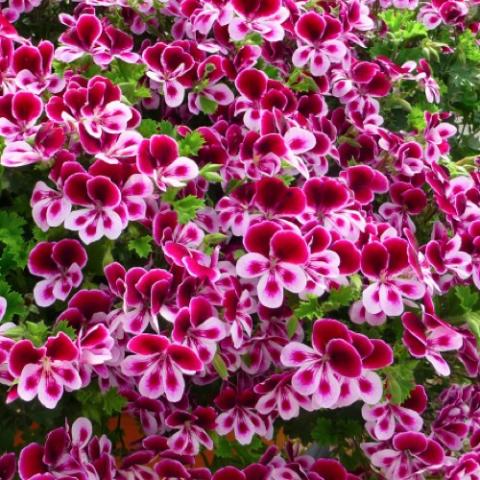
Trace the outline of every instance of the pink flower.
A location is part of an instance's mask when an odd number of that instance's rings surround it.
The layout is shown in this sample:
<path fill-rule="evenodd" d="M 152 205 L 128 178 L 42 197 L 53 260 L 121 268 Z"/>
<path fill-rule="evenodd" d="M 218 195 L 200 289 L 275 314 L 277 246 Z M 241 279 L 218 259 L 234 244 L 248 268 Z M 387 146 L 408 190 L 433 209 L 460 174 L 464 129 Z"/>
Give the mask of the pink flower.
<path fill-rule="evenodd" d="M 292 58 L 293 64 L 297 67 L 302 67 L 309 63 L 310 72 L 315 76 L 322 76 L 329 70 L 331 63 L 339 63 L 346 56 L 347 50 L 344 44 L 339 38 L 342 32 L 342 25 L 338 20 L 328 15 L 321 15 L 315 12 L 309 12 L 302 15 L 297 22 L 295 26 L 295 31 L 298 37 L 305 45 L 296 49 Z"/>
<path fill-rule="evenodd" d="M 273 412 L 277 412 L 282 419 L 287 420 L 297 417 L 300 413 L 300 407 L 310 411 L 312 410 L 312 403 L 309 397 L 297 391 L 293 388 L 291 383 L 292 377 L 291 373 L 275 374 L 271 376 L 266 380 L 255 386 L 254 390 L 260 397 L 255 407 L 261 415 L 267 415 Z"/>
<path fill-rule="evenodd" d="M 423 434 L 419 432 L 406 432 L 402 433 L 398 433 L 393 437 L 392 448 L 381 449 L 371 456 L 371 461 L 373 465 L 381 469 L 382 473 L 388 478 L 395 478 L 403 480 L 414 478 L 423 478 L 419 476 L 426 472 L 434 472 L 441 467 L 444 461 L 445 454 L 441 446 L 435 441 L 428 438 Z"/>
<path fill-rule="evenodd" d="M 313 401 L 317 408 L 330 408 L 340 399 L 341 387 L 341 380 L 345 377 L 352 378 L 359 377 L 362 372 L 362 360 L 358 352 L 352 344 L 352 338 L 347 327 L 337 320 L 329 319 L 321 319 L 314 323 L 312 334 L 312 342 L 313 348 L 298 342 L 290 342 L 283 350 L 281 356 L 282 365 L 296 369 L 295 373 L 292 378 L 292 386 L 294 390 L 303 395 L 313 395 Z"/>
<path fill-rule="evenodd" d="M 356 211 L 352 208 L 349 208 L 352 204 L 351 194 L 347 187 L 337 179 L 325 177 L 320 178 L 313 178 L 307 181 L 304 185 L 304 191 L 311 214 L 311 218 L 318 218 L 322 226 L 329 230 L 333 230 L 339 233 L 344 239 L 356 241 L 365 227 L 365 220 L 360 212 Z"/>
<path fill-rule="evenodd" d="M 43 102 L 38 96 L 30 92 L 25 92 L 21 91 L 14 94 L 7 94 L 0 97 L 0 134 L 10 142 L 26 140 L 37 132 L 40 127 L 35 125 L 43 111 Z M 5 160 L 5 156 L 2 156 L 2 165 Z"/>
<path fill-rule="evenodd" d="M 416 300 L 422 298 L 425 292 L 425 287 L 422 283 L 412 276 L 407 251 L 407 242 L 401 238 L 392 237 L 386 239 L 383 243 L 376 241 L 371 242 L 365 245 L 362 250 L 361 267 L 362 273 L 369 279 L 373 281 L 363 292 L 362 297 L 363 304 L 369 313 L 376 314 L 383 312 L 388 316 L 398 316 L 404 312 L 404 297 Z"/>
<path fill-rule="evenodd" d="M 81 388 L 81 382 L 79 374 L 73 363 L 78 359 L 79 352 L 70 338 L 61 331 L 57 336 L 49 338 L 44 347 L 36 348 L 30 340 L 21 340 L 12 348 L 9 358 L 9 369 L 12 375 L 19 377 L 18 394 L 22 400 L 30 401 L 37 396 L 40 402 L 49 409 L 55 408 L 63 394 L 64 390 L 71 391 Z"/>
<path fill-rule="evenodd" d="M 22 140 L 10 142 L 4 148 L 0 161 L 1 164 L 8 167 L 17 167 L 40 162 L 47 162 L 61 149 L 65 141 L 65 134 L 63 128 L 58 126 L 55 127 L 51 122 L 44 122 L 37 131 L 32 141 L 24 141 Z"/>
<path fill-rule="evenodd" d="M 259 278 L 257 286 L 257 292 L 259 299 L 262 304 L 271 308 L 278 308 L 283 303 L 283 289 L 296 293 L 302 291 L 306 285 L 306 276 L 302 267 L 309 257 L 309 251 L 304 239 L 297 233 L 293 231 L 282 230 L 278 225 L 272 222 L 266 221 L 249 228 L 244 239 L 244 244 L 248 253 L 239 259 L 236 266 L 237 274 L 243 278 Z"/>
<path fill-rule="evenodd" d="M 188 347 L 172 343 L 165 337 L 161 335 L 143 333 L 133 338 L 128 342 L 127 349 L 135 354 L 125 358 L 121 365 L 122 371 L 127 376 L 141 377 L 138 385 L 139 393 L 149 398 L 157 398 L 164 394 L 170 402 L 178 402 L 184 394 L 185 386 L 183 375 L 193 375 L 203 369 L 203 364 L 195 352 Z"/>
<path fill-rule="evenodd" d="M 164 42 L 159 42 L 154 45 L 145 49 L 142 56 L 144 62 L 149 68 L 146 75 L 159 87 L 162 94 L 164 95 L 166 104 L 170 107 L 178 107 L 183 102 L 185 94 L 185 86 L 189 85 L 185 75 L 194 67 L 194 62 L 193 57 L 180 46 L 167 46 Z"/>
<path fill-rule="evenodd" d="M 85 82 L 78 83 L 71 81 L 63 97 L 55 96 L 50 99 L 46 107 L 47 116 L 54 122 L 61 124 L 66 124 L 69 128 L 77 130 L 83 147 L 90 152 L 92 142 L 98 141 L 105 134 L 119 134 L 125 131 L 133 117 L 132 109 L 120 101 L 121 97 L 121 90 L 108 79 L 100 76 L 96 76 Z"/>
<path fill-rule="evenodd" d="M 78 205 L 83 208 L 71 212 L 65 220 L 65 228 L 79 232 L 80 239 L 86 244 L 94 242 L 105 236 L 111 239 L 117 239 L 127 224 L 127 212 L 121 208 L 121 192 L 111 179 L 103 175 L 93 176 L 86 173 L 74 173 L 65 183 L 65 193 L 67 197 L 74 205 Z"/>
<path fill-rule="evenodd" d="M 174 139 L 166 135 L 154 135 L 149 139 L 144 139 L 140 144 L 137 157 L 137 166 L 140 172 L 145 174 L 153 178 L 158 186 L 162 191 L 166 190 L 168 186 L 175 187 L 181 187 L 185 186 L 185 182 L 196 178 L 199 172 L 198 167 L 194 161 L 188 158 L 179 156 L 178 145 Z"/>
<path fill-rule="evenodd" d="M 421 431 L 423 426 L 423 420 L 420 414 L 426 409 L 428 400 L 424 387 L 418 385 L 412 391 L 408 400 L 403 405 L 398 405 L 388 402 L 384 402 L 371 406 L 364 404 L 362 408 L 362 415 L 366 422 L 366 428 L 370 435 L 377 440 L 382 441 L 389 440 L 397 431 Z"/>
<path fill-rule="evenodd" d="M 40 41 L 37 47 L 29 45 L 23 45 L 16 49 L 13 55 L 12 62 L 12 67 L 15 74 L 15 82 L 18 87 L 22 89 L 37 94 L 41 94 L 45 89 L 54 94 L 60 92 L 64 87 L 65 82 L 57 75 L 51 73 L 54 51 L 54 47 L 52 43 L 48 41 Z"/>
<path fill-rule="evenodd" d="M 174 328 L 172 334 L 173 340 L 189 347 L 195 352 L 204 364 L 210 363 L 213 359 L 216 352 L 219 341 L 226 337 L 227 333 L 225 323 L 220 320 L 208 300 L 203 297 L 193 297 L 190 301 L 189 306 L 181 308 L 178 312 L 174 320 Z"/>
<path fill-rule="evenodd" d="M 237 16 L 231 20 L 228 27 L 228 31 L 231 39 L 235 41 L 242 41 L 248 33 L 253 32 L 259 33 L 262 37 L 271 42 L 281 41 L 284 37 L 284 30 L 281 24 L 288 18 L 289 13 L 280 0 L 255 0 L 251 1 L 243 0 L 232 0 L 232 6 Z"/>
<path fill-rule="evenodd" d="M 459 350 L 463 342 L 463 337 L 445 322 L 440 319 L 433 313 L 425 312 L 422 319 L 409 311 L 402 316 L 402 323 L 404 327 L 404 333 L 402 339 L 410 354 L 416 358 L 426 358 L 433 366 L 436 372 L 440 375 L 446 376 L 450 375 L 450 368 L 446 360 L 442 357 L 441 352 L 455 350 Z"/>
<path fill-rule="evenodd" d="M 124 312 L 120 316 L 122 322 L 125 330 L 130 333 L 141 333 L 150 325 L 155 331 L 159 332 L 159 323 L 158 316 L 162 311 L 163 305 L 171 286 L 172 274 L 163 269 L 158 268 L 154 268 L 148 271 L 143 268 L 137 267 L 131 268 L 127 272 L 120 266 L 122 272 L 122 276 L 117 276 L 116 282 L 123 281 L 125 292 L 121 296 L 124 303 Z M 111 274 L 113 267 L 119 267 L 119 264 L 114 263 L 106 267 L 106 274 L 112 283 Z"/>
<path fill-rule="evenodd" d="M 40 306 L 45 307 L 54 303 L 56 299 L 64 301 L 68 296 L 73 288 L 79 286 L 83 280 L 82 269 L 87 264 L 87 254 L 85 250 L 77 240 L 65 239 L 58 242 L 41 242 L 36 245 L 29 254 L 28 265 L 31 274 L 45 278 L 34 287 L 34 296 L 36 303 Z"/>
<path fill-rule="evenodd" d="M 439 161 L 441 157 L 446 155 L 449 151 L 450 147 L 448 143 L 448 139 L 456 134 L 457 130 L 456 127 L 451 124 L 441 121 L 449 117 L 449 113 L 435 113 L 425 112 L 426 126 L 424 132 L 424 136 L 426 141 L 425 154 L 426 160 L 430 163 L 435 163 Z"/>
<path fill-rule="evenodd" d="M 96 55 L 106 50 L 98 41 L 102 33 L 102 25 L 99 19 L 93 15 L 85 13 L 79 16 L 66 32 L 62 33 L 59 38 L 60 42 L 66 45 L 58 47 L 55 53 L 55 57 L 59 60 L 68 63 L 72 62 L 87 54 L 91 54 L 95 60 Z"/>
<path fill-rule="evenodd" d="M 179 410 L 175 411 L 167 417 L 166 422 L 167 426 L 178 431 L 168 438 L 168 444 L 171 449 L 179 453 L 187 455 L 197 455 L 200 450 L 200 445 L 204 446 L 207 450 L 212 450 L 213 446 L 213 442 L 206 430 L 213 430 L 215 427 L 216 411 L 211 407 L 197 407 L 190 412 Z"/>
<path fill-rule="evenodd" d="M 461 250 L 462 246 L 462 239 L 458 234 L 449 239 L 446 228 L 437 222 L 434 226 L 432 234 L 432 240 L 428 242 L 425 248 L 425 256 L 427 261 L 433 268 L 438 275 L 443 275 L 450 271 L 459 278 L 464 280 L 471 276 L 471 267 L 472 259 L 469 254 Z"/>
<path fill-rule="evenodd" d="M 217 417 L 216 426 L 216 432 L 220 435 L 226 435 L 233 430 L 236 439 L 240 444 L 245 445 L 249 444 L 255 434 L 262 436 L 266 435 L 266 427 L 264 422 L 260 415 L 256 412 L 255 405 L 258 398 L 252 390 L 246 389 L 238 392 L 233 388 L 227 385 L 215 399 L 215 403 L 223 412 Z"/>

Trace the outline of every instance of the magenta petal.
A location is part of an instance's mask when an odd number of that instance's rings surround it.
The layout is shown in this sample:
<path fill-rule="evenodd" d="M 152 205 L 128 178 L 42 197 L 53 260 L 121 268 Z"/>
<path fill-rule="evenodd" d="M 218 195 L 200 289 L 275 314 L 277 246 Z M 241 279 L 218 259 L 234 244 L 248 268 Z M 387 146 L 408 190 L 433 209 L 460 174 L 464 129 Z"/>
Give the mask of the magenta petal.
<path fill-rule="evenodd" d="M 44 447 L 36 443 L 32 443 L 21 450 L 19 457 L 19 475 L 22 480 L 27 480 L 35 475 L 47 472 L 47 466 L 43 463 Z"/>
<path fill-rule="evenodd" d="M 270 242 L 272 255 L 278 260 L 284 262 L 296 264 L 304 264 L 308 258 L 309 254 L 308 248 L 305 240 L 293 231 L 279 231 L 272 236 L 271 243 Z"/>
<path fill-rule="evenodd" d="M 350 334 L 347 327 L 340 321 L 333 319 L 323 319 L 315 321 L 312 333 L 312 343 L 316 351 L 324 353 L 330 340 L 339 338 L 350 342 L 351 340 Z"/>
<path fill-rule="evenodd" d="M 330 358 L 329 362 L 333 369 L 340 374 L 352 378 L 357 377 L 361 374 L 362 368 L 362 361 L 356 349 L 349 343 L 342 339 L 333 339 L 328 342 L 326 352 Z"/>
<path fill-rule="evenodd" d="M 392 364 L 394 359 L 393 356 L 393 352 L 391 348 L 387 343 L 382 340 L 376 339 L 371 339 L 372 344 L 374 345 L 374 349 L 372 353 L 363 359 L 363 364 L 364 368 L 371 369 L 376 369 L 383 368 Z"/>
<path fill-rule="evenodd" d="M 374 279 L 379 278 L 381 274 L 387 267 L 389 258 L 387 249 L 379 242 L 374 241 L 367 244 L 363 247 L 361 257 L 361 269 L 364 274 Z"/>
<path fill-rule="evenodd" d="M 128 350 L 141 355 L 152 355 L 159 354 L 165 351 L 170 343 L 167 337 L 161 335 L 151 334 L 141 334 L 136 336 L 129 341 L 127 346 Z"/>
<path fill-rule="evenodd" d="M 43 241 L 45 242 L 40 242 L 31 250 L 28 260 L 28 267 L 31 273 L 38 276 L 45 276 L 57 273 L 58 267 L 53 260 L 51 256 L 54 243 Z"/>
<path fill-rule="evenodd" d="M 16 377 L 20 376 L 24 367 L 29 364 L 36 364 L 44 355 L 44 349 L 37 349 L 30 340 L 20 340 L 15 344 L 10 352 L 9 359 L 9 371 Z"/>
<path fill-rule="evenodd" d="M 60 332 L 54 337 L 50 337 L 45 344 L 47 356 L 55 360 L 68 361 L 72 361 L 77 359 L 78 355 L 78 350 L 70 338 L 64 332 Z"/>
<path fill-rule="evenodd" d="M 269 257 L 270 251 L 270 241 L 273 235 L 282 228 L 274 222 L 266 221 L 265 222 L 259 223 L 249 228 L 244 238 L 244 245 L 248 252 L 255 252 L 260 254 L 267 258 Z"/>
<path fill-rule="evenodd" d="M 247 69 L 240 72 L 236 79 L 235 84 L 241 94 L 251 100 L 259 100 L 264 94 L 266 90 L 268 78 L 264 72 L 256 69 Z"/>
<path fill-rule="evenodd" d="M 173 344 L 168 347 L 168 354 L 171 360 L 183 370 L 186 372 L 190 372 L 193 373 L 202 370 L 203 364 L 197 355 L 193 350 L 188 347 L 181 345 L 177 345 Z"/>
<path fill-rule="evenodd" d="M 231 466 L 225 467 L 220 469 L 213 475 L 212 480 L 246 480 L 245 474 L 236 468 Z"/>

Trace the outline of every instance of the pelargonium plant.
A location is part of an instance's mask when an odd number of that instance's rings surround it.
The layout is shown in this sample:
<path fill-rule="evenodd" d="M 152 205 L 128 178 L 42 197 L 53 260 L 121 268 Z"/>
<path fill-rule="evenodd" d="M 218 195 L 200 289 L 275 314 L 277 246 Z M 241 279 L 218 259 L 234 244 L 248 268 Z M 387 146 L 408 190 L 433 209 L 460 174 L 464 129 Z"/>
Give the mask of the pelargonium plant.
<path fill-rule="evenodd" d="M 48 2 L 40 0 L 4 0 L 0 16 L 0 480 L 480 480 L 480 2 L 473 0 L 86 0 Z"/>

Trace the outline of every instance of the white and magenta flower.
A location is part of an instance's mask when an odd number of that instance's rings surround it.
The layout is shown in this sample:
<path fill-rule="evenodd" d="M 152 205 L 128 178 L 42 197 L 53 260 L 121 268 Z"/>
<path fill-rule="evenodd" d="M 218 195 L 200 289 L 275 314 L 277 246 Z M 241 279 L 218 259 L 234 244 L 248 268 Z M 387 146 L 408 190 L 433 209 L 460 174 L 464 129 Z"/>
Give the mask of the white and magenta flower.
<path fill-rule="evenodd" d="M 384 313 L 388 316 L 397 316 L 402 314 L 404 310 L 404 298 L 415 300 L 422 298 L 425 292 L 425 286 L 412 274 L 407 252 L 407 242 L 401 238 L 391 237 L 382 242 L 374 241 L 367 244 L 362 248 L 361 267 L 362 272 L 372 283 L 363 291 L 362 298 L 363 304 L 368 313 L 375 314 Z"/>
<path fill-rule="evenodd" d="M 45 278 L 34 287 L 34 297 L 37 305 L 44 307 L 51 305 L 57 300 L 65 301 L 72 289 L 79 286 L 83 279 L 82 269 L 87 264 L 87 253 L 78 240 L 68 239 L 64 239 L 57 242 L 41 242 L 36 245 L 29 254 L 28 265 L 31 274 Z"/>
<path fill-rule="evenodd" d="M 291 60 L 296 67 L 302 67 L 308 64 L 311 73 L 315 76 L 321 76 L 327 73 L 332 63 L 337 63 L 341 62 L 347 53 L 347 48 L 340 38 L 342 34 L 342 25 L 337 19 L 329 15 L 321 15 L 316 12 L 309 12 L 302 15 L 297 22 L 295 26 L 295 32 L 303 44 L 296 49 Z"/>
<path fill-rule="evenodd" d="M 38 400 L 47 408 L 52 409 L 56 407 L 65 390 L 70 391 L 79 389 L 82 383 L 74 362 L 78 359 L 79 351 L 70 338 L 61 331 L 56 337 L 50 337 L 43 347 L 36 348 L 30 340 L 22 340 L 15 344 L 9 354 L 9 367 L 10 373 L 19 379 L 18 388 L 18 395 L 22 400 L 29 401 L 38 396 Z"/>
<path fill-rule="evenodd" d="M 289 13 L 280 0 L 233 0 L 232 5 L 236 16 L 229 22 L 228 31 L 231 39 L 235 41 L 241 41 L 250 33 L 257 33 L 270 42 L 276 42 L 284 39 L 284 30 L 281 24 L 288 18 Z"/>
<path fill-rule="evenodd" d="M 215 429 L 216 414 L 215 409 L 211 407 L 197 407 L 190 412 L 179 410 L 175 411 L 166 418 L 166 425 L 176 431 L 168 440 L 168 446 L 175 451 L 185 455 L 197 455 L 200 450 L 200 445 L 204 446 L 207 450 L 211 450 L 214 445 L 212 440 L 206 431 Z"/>
<path fill-rule="evenodd" d="M 70 213 L 65 220 L 65 228 L 79 232 L 79 237 L 86 245 L 98 240 L 104 236 L 111 239 L 117 239 L 128 223 L 127 212 L 121 208 L 121 192 L 111 179 L 102 175 L 95 176 L 85 173 L 74 173 L 65 183 L 65 193 L 70 203 L 83 207 Z"/>
<path fill-rule="evenodd" d="M 254 279 L 258 277 L 257 292 L 259 299 L 262 304 L 271 308 L 277 308 L 283 303 L 283 289 L 296 293 L 302 292 L 306 285 L 306 277 L 303 267 L 309 256 L 308 248 L 304 239 L 295 231 L 283 230 L 276 224 L 268 220 L 250 227 L 245 236 L 244 243 L 248 253 L 239 259 L 237 263 L 237 273 L 243 278 Z"/>
<path fill-rule="evenodd" d="M 145 49 L 142 56 L 144 62 L 149 68 L 146 75 L 157 84 L 160 91 L 165 97 L 165 101 L 168 106 L 173 108 L 177 107 L 183 102 L 185 94 L 185 89 L 189 84 L 186 74 L 194 67 L 194 58 L 180 46 L 169 46 L 164 43 L 160 42 Z"/>
<path fill-rule="evenodd" d="M 171 343 L 167 337 L 160 335 L 143 333 L 131 339 L 128 343 L 127 348 L 134 355 L 127 356 L 121 365 L 122 371 L 125 375 L 136 377 L 141 376 L 138 386 L 140 394 L 149 398 L 157 398 L 163 395 L 171 402 L 177 402 L 181 400 L 185 390 L 185 384 L 184 375 L 193 375 L 203 369 L 203 363 L 194 351 L 186 346 Z"/>
<path fill-rule="evenodd" d="M 455 350 L 459 350 L 462 346 L 463 338 L 461 334 L 455 331 L 455 329 L 439 318 L 434 313 L 424 312 L 422 320 L 412 312 L 407 312 L 402 317 L 402 323 L 404 327 L 403 342 L 413 357 L 418 358 L 424 358 L 431 363 L 437 373 L 444 376 L 450 375 L 450 368 L 448 363 L 442 356 L 442 352 Z"/>
<path fill-rule="evenodd" d="M 178 144 L 174 139 L 166 135 L 154 135 L 149 139 L 144 139 L 140 144 L 137 156 L 137 166 L 139 171 L 153 178 L 158 187 L 165 192 L 168 186 L 175 187 L 184 187 L 185 183 L 197 177 L 199 170 L 197 164 L 192 160 L 188 158 L 179 156 Z"/>
<path fill-rule="evenodd" d="M 227 385 L 215 399 L 215 405 L 223 411 L 217 418 L 216 423 L 216 432 L 220 435 L 226 435 L 233 431 L 236 440 L 243 445 L 248 445 L 255 434 L 264 436 L 267 431 L 265 423 L 261 416 L 257 413 L 255 407 L 258 397 L 252 390 L 246 389 L 238 392 L 233 388 Z"/>
<path fill-rule="evenodd" d="M 337 320 L 329 319 L 321 319 L 314 323 L 312 334 L 312 348 L 298 342 L 290 342 L 283 350 L 281 356 L 281 363 L 287 367 L 292 367 L 296 370 L 292 378 L 292 386 L 294 390 L 303 395 L 312 395 L 313 401 L 317 408 L 330 408 L 339 400 L 341 392 L 341 382 L 344 377 L 351 378 L 361 377 L 362 369 L 362 360 L 359 353 L 353 345 L 351 336 L 347 327 Z"/>
<path fill-rule="evenodd" d="M 371 456 L 371 461 L 374 466 L 378 467 L 387 478 L 394 479 L 404 480 L 423 477 L 423 473 L 434 472 L 442 467 L 444 461 L 445 455 L 444 451 L 440 444 L 434 440 L 427 438 L 423 433 L 417 432 L 405 432 L 397 433 L 393 438 L 391 448 L 380 449 Z"/>
<path fill-rule="evenodd" d="M 204 364 L 208 364 L 212 361 L 217 349 L 217 344 L 227 335 L 226 324 L 220 320 L 210 303 L 205 297 L 193 297 L 190 301 L 189 306 L 181 308 L 178 312 L 174 320 L 174 328 L 172 334 L 172 338 L 180 344 L 186 345 L 193 350 Z"/>

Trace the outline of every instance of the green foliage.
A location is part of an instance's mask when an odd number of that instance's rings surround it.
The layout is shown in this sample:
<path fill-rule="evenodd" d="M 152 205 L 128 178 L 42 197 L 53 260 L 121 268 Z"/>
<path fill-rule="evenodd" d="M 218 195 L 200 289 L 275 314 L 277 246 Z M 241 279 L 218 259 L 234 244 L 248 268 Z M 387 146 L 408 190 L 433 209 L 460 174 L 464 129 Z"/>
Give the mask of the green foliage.
<path fill-rule="evenodd" d="M 174 138 L 176 137 L 176 131 L 174 125 L 170 122 L 166 120 L 158 121 L 151 119 L 143 119 L 140 124 L 137 130 L 143 137 L 148 138 L 155 134 L 163 134 L 168 135 Z"/>
<path fill-rule="evenodd" d="M 225 438 L 214 433 L 211 435 L 214 442 L 215 462 L 215 467 L 219 468 L 223 466 L 230 465 L 236 466 L 242 468 L 253 463 L 256 463 L 263 452 L 265 448 L 265 446 L 258 436 L 254 436 L 251 443 L 248 445 L 240 445 L 237 441 Z"/>
<path fill-rule="evenodd" d="M 199 98 L 200 108 L 203 113 L 207 114 L 211 114 L 215 113 L 218 107 L 218 104 L 213 100 L 203 95 L 200 95 Z"/>
<path fill-rule="evenodd" d="M 224 361 L 218 351 L 215 355 L 212 363 L 216 371 L 220 377 L 224 380 L 228 379 L 229 376 L 227 367 Z"/>
<path fill-rule="evenodd" d="M 11 320 L 16 316 L 23 317 L 27 314 L 26 309 L 23 298 L 21 294 L 15 291 L 13 291 L 8 283 L 2 279 L 0 279 L 0 296 L 5 298 L 7 302 L 7 308 L 4 316 L 2 321 L 7 322 Z"/>
<path fill-rule="evenodd" d="M 205 140 L 199 131 L 192 131 L 184 137 L 179 139 L 179 150 L 180 156 L 193 157 L 197 155 L 200 149 L 205 142 Z"/>
<path fill-rule="evenodd" d="M 2 257 L 8 257 L 15 263 L 17 267 L 22 268 L 26 267 L 27 257 L 27 252 L 25 248 L 25 242 L 23 237 L 26 220 L 13 211 L 2 210 L 0 213 L 0 242 L 3 246 L 2 253 Z"/>
<path fill-rule="evenodd" d="M 222 165 L 218 164 L 216 164 L 208 163 L 202 167 L 199 173 L 199 175 L 206 179 L 208 181 L 212 183 L 216 183 L 221 181 L 222 179 L 221 175 L 217 172 L 221 169 Z"/>
<path fill-rule="evenodd" d="M 288 79 L 287 84 L 293 90 L 297 92 L 306 92 L 304 93 L 314 92 L 318 90 L 317 85 L 314 80 L 311 76 L 306 74 L 302 70 L 295 68 Z"/>
<path fill-rule="evenodd" d="M 192 220 L 196 217 L 197 211 L 205 207 L 205 201 L 193 195 L 189 195 L 185 197 L 179 199 L 175 199 L 177 193 L 177 189 L 169 189 L 162 197 L 163 200 L 171 205 L 173 209 L 177 212 L 179 221 L 181 224 L 185 224 Z"/>
<path fill-rule="evenodd" d="M 317 297 L 310 296 L 307 300 L 300 302 L 294 310 L 294 315 L 298 318 L 312 320 L 321 318 L 328 313 L 349 306 L 360 297 L 361 289 L 361 283 L 360 278 L 357 274 L 351 277 L 351 282 L 348 286 L 343 286 L 337 289 L 330 291 L 328 298 L 323 301 Z"/>
<path fill-rule="evenodd" d="M 129 240 L 127 245 L 129 251 L 135 252 L 140 258 L 147 258 L 152 251 L 152 240 L 153 240 L 151 235 L 145 235 L 140 237 Z"/>
<path fill-rule="evenodd" d="M 109 78 L 120 87 L 124 96 L 132 105 L 145 98 L 150 98 L 150 89 L 146 86 L 138 83 L 145 76 L 146 67 L 142 64 L 130 64 L 117 59 L 116 59 L 111 63 L 109 71 L 105 73 L 105 76 Z"/>
<path fill-rule="evenodd" d="M 119 394 L 115 388 L 111 388 L 106 392 L 101 392 L 95 382 L 87 387 L 75 392 L 75 397 L 81 405 L 81 409 L 82 415 L 90 419 L 97 424 L 102 424 L 112 416 L 120 413 L 127 402 L 125 398 Z"/>
<path fill-rule="evenodd" d="M 395 404 L 400 404 L 409 398 L 411 390 L 413 389 L 416 383 L 414 372 L 418 362 L 414 360 L 398 359 L 395 364 L 383 369 L 386 380 L 386 393 L 391 397 L 391 401 Z"/>
<path fill-rule="evenodd" d="M 358 446 L 364 434 L 364 426 L 361 417 L 357 411 L 354 415 L 347 415 L 344 411 L 334 415 L 325 413 L 318 415 L 311 430 L 311 439 L 323 450 L 330 451 L 336 455 L 347 468 L 352 469 L 358 468 L 359 464 L 364 460 L 360 449 Z"/>
<path fill-rule="evenodd" d="M 52 335 L 56 335 L 60 332 L 62 332 L 69 336 L 72 340 L 76 340 L 77 335 L 75 330 L 67 321 L 63 320 L 55 324 L 52 330 Z"/>

